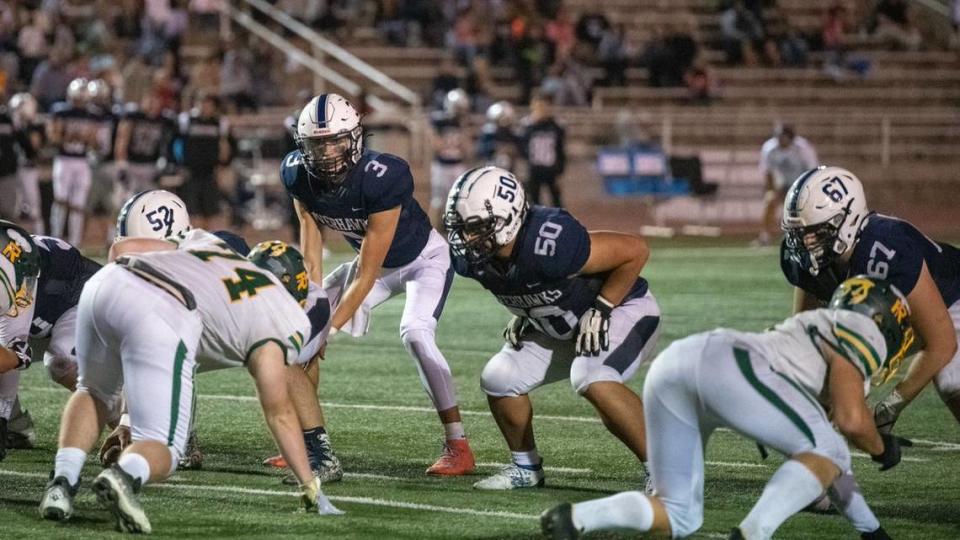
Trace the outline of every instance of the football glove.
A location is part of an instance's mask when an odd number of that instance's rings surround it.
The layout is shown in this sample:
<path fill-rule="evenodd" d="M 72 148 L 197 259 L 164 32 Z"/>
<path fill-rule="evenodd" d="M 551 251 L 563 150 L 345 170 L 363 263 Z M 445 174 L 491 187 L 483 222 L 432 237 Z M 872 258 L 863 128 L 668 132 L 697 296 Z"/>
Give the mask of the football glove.
<path fill-rule="evenodd" d="M 319 514 L 324 515 L 337 515 L 345 513 L 336 508 L 323 493 L 321 490 L 321 480 L 317 477 L 313 477 L 309 482 L 300 486 L 301 498 L 301 503 L 305 511 L 315 511 Z"/>
<path fill-rule="evenodd" d="M 907 405 L 907 403 L 896 389 L 874 407 L 874 418 L 877 429 L 882 434 L 890 434 L 900 414 Z"/>
<path fill-rule="evenodd" d="M 18 339 L 12 341 L 7 347 L 17 358 L 18 363 L 16 368 L 21 370 L 26 369 L 31 365 L 32 359 L 32 350 L 27 341 Z"/>
<path fill-rule="evenodd" d="M 614 305 L 598 294 L 593 306 L 584 313 L 580 319 L 579 326 L 579 333 L 576 343 L 576 355 L 581 356 L 596 356 L 609 348 L 609 333 L 610 318 Z"/>
<path fill-rule="evenodd" d="M 513 316 L 508 323 L 503 332 L 503 336 L 505 340 L 513 349 L 518 351 L 522 348 L 521 339 L 529 321 L 528 318 L 521 316 Z"/>
<path fill-rule="evenodd" d="M 880 471 L 885 471 L 894 467 L 901 461 L 901 447 L 910 447 L 914 445 L 910 440 L 890 434 L 880 434 L 884 444 L 884 448 L 881 454 L 871 456 L 873 461 L 881 464 Z"/>
<path fill-rule="evenodd" d="M 99 452 L 99 460 L 104 467 L 108 467 L 117 461 L 123 451 L 131 442 L 130 426 L 118 425 L 104 441 Z"/>

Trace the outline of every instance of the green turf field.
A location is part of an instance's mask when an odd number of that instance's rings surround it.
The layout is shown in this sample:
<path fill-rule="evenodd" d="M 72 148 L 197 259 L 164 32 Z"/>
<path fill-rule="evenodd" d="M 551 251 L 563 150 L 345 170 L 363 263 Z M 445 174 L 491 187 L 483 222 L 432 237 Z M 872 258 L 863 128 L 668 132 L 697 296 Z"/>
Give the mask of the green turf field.
<path fill-rule="evenodd" d="M 360 340 L 335 336 L 321 369 L 321 386 L 334 445 L 348 473 L 341 483 L 327 485 L 324 490 L 347 515 L 326 517 L 297 513 L 293 490 L 279 484 L 280 476 L 258 464 L 275 451 L 253 396 L 252 382 L 241 369 L 199 376 L 199 433 L 206 458 L 203 471 L 177 473 L 167 484 L 147 487 L 142 497 L 157 536 L 177 538 L 193 537 L 456 538 L 538 538 L 538 513 L 560 501 L 579 501 L 639 487 L 639 468 L 629 452 L 594 419 L 591 407 L 562 382 L 533 393 L 539 447 L 547 468 L 546 489 L 504 493 L 475 492 L 470 485 L 481 476 L 452 479 L 427 478 L 423 472 L 439 453 L 442 430 L 396 333 L 403 300 L 393 300 L 375 311 L 371 334 Z M 791 295 L 778 270 L 776 251 L 735 248 L 672 247 L 677 242 L 656 242 L 646 274 L 665 314 L 660 349 L 680 336 L 719 326 L 759 330 L 787 316 Z M 868 500 L 893 538 L 960 539 L 960 428 L 929 389 L 898 423 L 898 432 L 918 439 L 900 466 L 883 474 L 864 456 L 854 457 L 855 468 Z M 38 449 L 12 452 L 0 468 L 0 538 L 103 538 L 113 525 L 87 489 L 80 493 L 74 518 L 65 526 L 41 521 L 36 509 L 55 451 L 55 434 L 67 393 L 47 380 L 41 365 L 24 372 L 22 400 L 37 421 Z M 467 430 L 480 465 L 478 475 L 491 472 L 509 457 L 478 385 L 483 364 L 502 345 L 499 336 L 508 314 L 473 282 L 456 281 L 439 329 L 439 342 L 455 373 Z M 746 514 L 780 461 L 775 455 L 762 463 L 753 444 L 723 431 L 712 438 L 707 454 L 705 523 L 699 537 L 720 538 Z M 787 521 L 777 538 L 858 538 L 839 516 L 802 514 Z M 85 481 L 92 479 L 98 468 L 91 464 L 85 471 Z M 630 385 L 640 391 L 642 373 Z"/>

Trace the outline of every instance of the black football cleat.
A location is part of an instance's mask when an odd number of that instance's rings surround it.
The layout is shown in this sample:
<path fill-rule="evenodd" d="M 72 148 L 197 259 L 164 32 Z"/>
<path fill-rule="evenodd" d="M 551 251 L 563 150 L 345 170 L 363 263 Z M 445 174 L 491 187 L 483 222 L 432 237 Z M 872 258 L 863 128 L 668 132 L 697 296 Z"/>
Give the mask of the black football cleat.
<path fill-rule="evenodd" d="M 739 527 L 734 527 L 731 531 L 729 537 L 728 535 L 728 540 L 745 540 L 745 537 Z"/>
<path fill-rule="evenodd" d="M 580 531 L 577 530 L 572 521 L 572 505 L 569 503 L 563 503 L 543 512 L 540 517 L 541 529 L 544 537 L 550 540 L 575 540 L 580 538 Z"/>

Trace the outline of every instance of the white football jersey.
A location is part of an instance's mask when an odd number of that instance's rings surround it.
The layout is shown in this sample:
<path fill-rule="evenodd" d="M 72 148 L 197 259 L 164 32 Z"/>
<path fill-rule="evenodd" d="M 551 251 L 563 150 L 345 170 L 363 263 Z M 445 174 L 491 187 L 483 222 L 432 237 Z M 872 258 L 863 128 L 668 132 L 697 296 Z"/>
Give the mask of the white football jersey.
<path fill-rule="evenodd" d="M 812 394 L 819 396 L 826 385 L 827 363 L 820 352 L 819 345 L 821 339 L 840 352 L 860 371 L 867 386 L 872 376 L 880 370 L 887 356 L 885 340 L 876 324 L 867 316 L 852 311 L 839 309 L 818 309 L 799 313 L 764 333 L 748 333 L 726 330 L 746 347 L 763 355 L 774 370 L 806 388 Z"/>
<path fill-rule="evenodd" d="M 233 251 L 218 237 L 201 229 L 194 229 L 171 240 L 179 245 L 175 251 L 161 251 L 135 255 L 151 267 L 189 290 L 193 295 L 202 318 L 204 327 L 197 359 L 201 371 L 244 366 L 252 349 L 272 340 L 284 349 L 287 364 L 301 363 L 300 352 L 311 331 L 310 323 L 304 310 L 273 274 L 258 267 Z"/>

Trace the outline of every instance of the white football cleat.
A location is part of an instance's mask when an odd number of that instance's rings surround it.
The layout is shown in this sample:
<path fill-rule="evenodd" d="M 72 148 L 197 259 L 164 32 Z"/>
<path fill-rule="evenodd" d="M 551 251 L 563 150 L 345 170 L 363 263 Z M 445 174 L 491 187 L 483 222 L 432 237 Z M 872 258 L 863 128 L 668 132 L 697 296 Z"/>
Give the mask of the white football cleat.
<path fill-rule="evenodd" d="M 473 487 L 480 490 L 510 490 L 514 489 L 544 487 L 545 477 L 542 467 L 538 470 L 527 469 L 514 464 L 510 464 L 505 466 L 497 473 L 475 483 Z"/>
<path fill-rule="evenodd" d="M 109 510 L 116 520 L 116 529 L 121 532 L 140 533 L 149 534 L 152 530 L 151 525 L 136 495 L 140 488 L 140 480 L 135 480 L 116 465 L 102 471 L 94 481 L 92 486 L 98 500 L 103 507 Z"/>
<path fill-rule="evenodd" d="M 53 521 L 66 521 L 72 516 L 73 510 L 73 497 L 76 493 L 79 487 L 79 481 L 75 486 L 70 486 L 68 481 L 64 476 L 59 476 L 49 481 L 39 507 L 40 514 L 45 519 Z"/>

